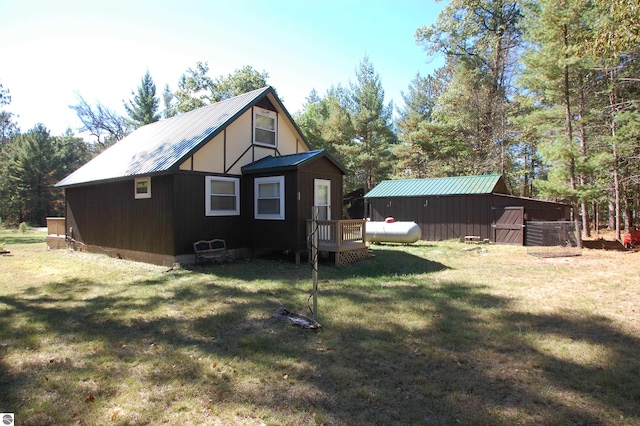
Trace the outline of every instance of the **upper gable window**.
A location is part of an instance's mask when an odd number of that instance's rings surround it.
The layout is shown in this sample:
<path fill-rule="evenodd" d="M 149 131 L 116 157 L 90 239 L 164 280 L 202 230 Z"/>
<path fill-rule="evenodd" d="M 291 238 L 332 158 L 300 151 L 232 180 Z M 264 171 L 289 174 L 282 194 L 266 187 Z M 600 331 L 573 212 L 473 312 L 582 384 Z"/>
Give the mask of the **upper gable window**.
<path fill-rule="evenodd" d="M 272 147 L 277 147 L 277 114 L 272 111 L 259 108 L 254 108 L 254 125 L 253 134 L 254 144 Z"/>
<path fill-rule="evenodd" d="M 151 177 L 146 177 L 144 178 L 136 178 L 134 182 L 134 191 L 135 199 L 142 199 L 151 198 Z"/>

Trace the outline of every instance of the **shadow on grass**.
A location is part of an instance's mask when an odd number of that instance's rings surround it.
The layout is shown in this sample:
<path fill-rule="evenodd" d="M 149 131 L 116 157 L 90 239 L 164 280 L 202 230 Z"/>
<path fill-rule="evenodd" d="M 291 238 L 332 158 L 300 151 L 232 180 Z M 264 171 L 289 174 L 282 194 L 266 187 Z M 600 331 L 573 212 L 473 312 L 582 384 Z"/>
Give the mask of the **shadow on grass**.
<path fill-rule="evenodd" d="M 355 277 L 377 278 L 387 276 L 428 274 L 448 269 L 446 265 L 400 250 L 392 250 L 381 248 L 377 248 L 372 259 L 357 262 L 348 266 L 336 267 L 332 259 L 324 254 L 319 261 L 319 275 L 323 279 L 345 279 Z M 269 279 L 287 281 L 305 279 L 311 276 L 311 265 L 303 260 L 299 265 L 295 265 L 295 259 L 292 254 L 274 253 L 268 256 L 243 260 L 228 264 L 212 264 L 196 267 L 187 267 L 190 271 L 249 281 Z"/>
<path fill-rule="evenodd" d="M 362 284 L 350 277 L 382 278 L 399 274 L 418 275 L 444 269 L 444 265 L 394 251 L 381 250 L 371 264 L 344 268 L 323 268 L 329 281 L 322 283 L 323 329 L 316 333 L 290 327 L 270 317 L 281 301 L 299 298 L 301 284 L 297 275 L 308 275 L 308 269 L 264 261 L 172 272 L 109 290 L 98 280 L 64 280 L 30 288 L 22 294 L 0 297 L 0 382 L 2 407 L 15 412 L 22 424 L 65 423 L 107 423 L 114 407 L 126 403 L 122 398 L 136 398 L 123 423 L 161 423 L 173 409 L 218 414 L 230 405 L 238 416 L 269 417 L 276 423 L 377 424 L 605 424 L 622 416 L 631 423 L 640 420 L 640 340 L 619 330 L 607 318 L 573 313 L 546 315 L 512 312 L 510 300 L 491 294 L 491 289 L 466 282 L 431 282 L 427 279 L 393 286 Z M 601 348 L 606 355 L 597 362 L 568 351 L 579 351 L 582 343 Z M 250 281 L 267 277 L 284 283 L 270 286 L 246 285 Z M 19 368 L 5 361 L 15 353 L 24 354 Z M 548 345 L 548 335 L 567 350 Z M 85 402 L 91 394 L 97 403 Z"/>

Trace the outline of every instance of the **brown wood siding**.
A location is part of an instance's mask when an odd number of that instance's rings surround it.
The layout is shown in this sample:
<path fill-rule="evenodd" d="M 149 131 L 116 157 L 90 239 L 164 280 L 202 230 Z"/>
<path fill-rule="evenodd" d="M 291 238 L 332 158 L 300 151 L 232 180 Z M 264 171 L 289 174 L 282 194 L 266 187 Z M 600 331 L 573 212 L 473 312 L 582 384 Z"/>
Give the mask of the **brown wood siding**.
<path fill-rule="evenodd" d="M 300 236 L 297 243 L 297 250 L 305 250 L 307 245 L 306 238 L 306 221 L 312 219 L 312 208 L 315 204 L 314 193 L 316 179 L 324 179 L 330 181 L 331 189 L 331 220 L 339 220 L 343 218 L 342 209 L 343 190 L 342 186 L 343 180 L 343 174 L 336 168 L 325 168 L 321 170 L 317 168 L 305 167 L 300 170 L 298 180 L 299 184 L 298 189 L 300 193 L 300 200 L 298 203 L 298 212 L 297 231 Z"/>
<path fill-rule="evenodd" d="M 440 196 L 422 197 L 369 199 L 372 213 L 371 219 L 375 221 L 381 221 L 388 217 L 392 217 L 400 221 L 412 221 L 418 223 L 421 229 L 421 240 L 440 241 L 468 235 L 476 235 L 489 239 L 491 230 L 491 201 L 489 195 L 475 195 L 473 196 Z"/>
<path fill-rule="evenodd" d="M 174 225 L 175 233 L 175 255 L 193 254 L 193 242 L 203 239 L 212 239 L 217 238 L 225 240 L 228 249 L 235 249 L 245 247 L 247 243 L 247 228 L 243 218 L 243 208 L 241 204 L 240 216 L 205 216 L 205 177 L 213 174 L 201 173 L 180 173 L 174 175 L 173 196 Z M 241 185 L 240 189 L 242 198 L 243 189 Z"/>
<path fill-rule="evenodd" d="M 343 174 L 340 169 L 327 158 L 323 157 L 303 165 L 298 169 L 294 169 L 283 171 L 266 171 L 262 173 L 252 174 L 244 177 L 242 184 L 244 218 L 250 229 L 248 240 L 249 245 L 255 248 L 278 250 L 306 250 L 307 246 L 306 237 L 306 220 L 311 219 L 311 209 L 314 204 L 314 179 L 326 179 L 331 181 L 331 199 L 332 207 L 331 211 L 332 219 L 342 219 Z M 254 178 L 270 176 L 285 176 L 285 220 L 254 220 Z M 298 192 L 301 198 L 298 201 Z"/>
<path fill-rule="evenodd" d="M 278 111 L 276 109 L 269 99 L 266 96 L 261 99 L 255 104 L 258 107 L 276 112 Z"/>
<path fill-rule="evenodd" d="M 296 225 L 297 221 L 297 175 L 295 170 L 268 173 L 251 175 L 243 179 L 242 187 L 243 201 L 242 208 L 244 212 L 243 217 L 249 232 L 247 240 L 249 245 L 254 248 L 278 250 L 288 250 L 293 249 L 297 246 L 296 242 L 299 238 Z M 266 220 L 254 218 L 255 198 L 254 178 L 270 177 L 273 176 L 285 176 L 285 220 Z"/>
<path fill-rule="evenodd" d="M 492 208 L 499 207 L 523 207 L 526 220 L 567 220 L 569 216 L 569 207 L 565 205 L 496 194 L 482 194 L 478 195 L 438 196 L 397 198 L 393 197 L 368 199 L 371 213 L 371 221 L 381 221 L 388 217 L 392 217 L 400 221 L 414 221 L 421 227 L 421 240 L 438 241 L 472 235 L 493 241 L 494 235 L 492 228 L 493 219 Z"/>
<path fill-rule="evenodd" d="M 67 211 L 67 228 L 72 227 L 75 239 L 89 245 L 93 245 L 110 249 L 120 249 L 173 255 L 172 208 L 172 176 L 152 177 L 151 184 L 152 197 L 148 199 L 134 199 L 134 179 L 128 180 L 66 189 Z"/>
<path fill-rule="evenodd" d="M 571 206 L 565 204 L 549 202 L 532 199 L 508 196 L 494 195 L 493 200 L 493 207 L 521 206 L 525 207 L 525 221 L 562 221 L 571 219 Z"/>

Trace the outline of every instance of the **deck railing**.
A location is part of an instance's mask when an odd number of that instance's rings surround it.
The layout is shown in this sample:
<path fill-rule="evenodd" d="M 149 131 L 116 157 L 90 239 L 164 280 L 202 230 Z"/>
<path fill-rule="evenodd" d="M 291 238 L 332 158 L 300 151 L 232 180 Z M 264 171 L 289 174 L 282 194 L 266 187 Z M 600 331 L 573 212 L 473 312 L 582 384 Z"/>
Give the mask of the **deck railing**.
<path fill-rule="evenodd" d="M 366 234 L 366 220 L 318 220 L 318 243 L 321 249 L 332 251 L 340 251 L 345 250 L 347 246 L 352 247 L 354 246 L 365 245 L 364 238 Z M 307 220 L 307 235 L 311 237 L 312 229 L 312 220 Z"/>

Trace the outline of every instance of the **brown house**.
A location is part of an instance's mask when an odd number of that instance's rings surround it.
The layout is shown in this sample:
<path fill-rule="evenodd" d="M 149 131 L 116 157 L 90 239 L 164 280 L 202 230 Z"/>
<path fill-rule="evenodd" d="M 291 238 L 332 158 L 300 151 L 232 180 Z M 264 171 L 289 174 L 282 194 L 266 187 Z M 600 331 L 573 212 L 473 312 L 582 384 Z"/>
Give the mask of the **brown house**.
<path fill-rule="evenodd" d="M 400 221 L 414 221 L 420 226 L 423 240 L 437 241 L 472 236 L 498 243 L 524 245 L 527 221 L 557 221 L 570 220 L 570 205 L 527 198 L 510 196 L 502 175 L 494 174 L 489 175 L 383 181 L 364 196 L 370 219 L 374 221 L 382 221 L 388 216 Z"/>
<path fill-rule="evenodd" d="M 318 205 L 327 217 L 340 219 L 343 169 L 322 150 L 312 151 L 291 117 L 271 87 L 266 87 L 171 118 L 141 127 L 55 185 L 64 189 L 66 197 L 66 230 L 89 251 L 159 264 L 193 263 L 193 242 L 203 239 L 224 238 L 228 249 L 239 254 L 264 249 L 300 251 L 306 249 L 305 221 L 311 218 L 312 206 Z"/>

